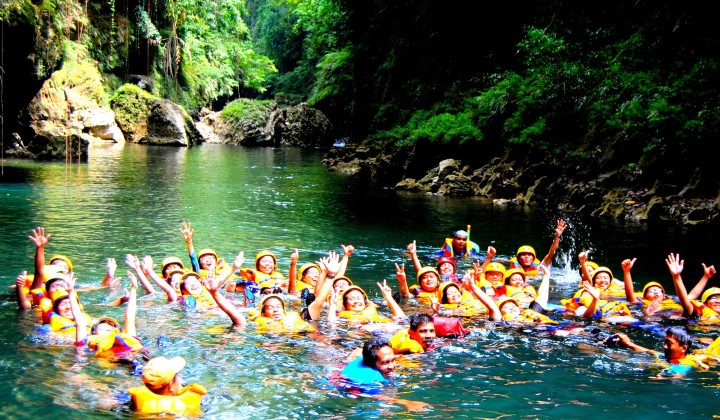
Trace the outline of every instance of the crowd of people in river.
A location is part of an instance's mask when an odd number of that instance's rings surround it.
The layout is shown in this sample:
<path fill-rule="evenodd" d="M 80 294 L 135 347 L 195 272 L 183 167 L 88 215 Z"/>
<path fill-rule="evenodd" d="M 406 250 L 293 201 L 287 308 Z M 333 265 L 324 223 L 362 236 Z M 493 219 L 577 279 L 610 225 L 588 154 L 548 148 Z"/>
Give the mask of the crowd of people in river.
<path fill-rule="evenodd" d="M 207 390 L 200 384 L 184 385 L 179 374 L 186 364 L 184 357 L 150 357 L 136 329 L 138 288 L 150 294 L 163 293 L 167 300 L 197 311 L 224 313 L 240 331 L 250 324 L 260 333 L 322 333 L 319 320 L 326 324 L 349 323 L 360 327 L 371 338 L 347 357 L 347 366 L 330 377 L 334 384 L 344 390 L 404 404 L 410 410 L 422 410 L 426 404 L 384 396 L 382 386 L 393 380 L 396 356 L 433 350 L 437 337 L 459 337 L 469 333 L 462 320 L 485 320 L 511 326 L 534 327 L 555 335 L 593 334 L 600 345 L 622 345 L 636 351 L 653 353 L 664 366 L 663 376 L 683 375 L 693 368 L 703 368 L 720 356 L 720 338 L 699 344 L 682 324 L 665 329 L 657 321 L 664 317 L 720 325 L 720 288 L 706 286 L 717 270 L 702 263 L 703 276 L 688 293 L 682 278 L 684 262 L 677 254 L 668 254 L 666 262 L 676 293 L 670 296 L 659 282 L 647 282 L 637 294 L 631 273 L 636 259 L 622 260 L 622 280 L 616 279 L 610 269 L 590 260 L 587 250 L 578 255 L 580 281 L 577 292 L 556 303 L 549 303 L 553 259 L 567 225 L 562 219 L 556 224 L 553 241 L 546 255 L 540 260 L 532 246 L 522 245 L 506 264 L 495 259 L 497 252 L 491 245 L 484 253 L 469 237 L 470 229 L 455 231 L 433 258 L 434 265 L 422 265 L 415 240 L 406 247 L 416 276 L 409 286 L 404 262 L 395 265 L 399 291 L 396 295 L 386 281 L 376 283 L 386 306 L 375 304 L 362 288 L 345 275 L 355 246 L 342 244 L 342 255 L 332 251 L 318 261 L 301 264 L 298 249 L 291 254 L 287 278 L 279 269 L 276 255 L 267 249 L 258 252 L 251 267 L 246 266 L 243 251 L 230 262 L 223 259 L 212 249 L 194 250 L 192 225 L 184 222 L 180 229 L 187 247 L 189 266 L 176 256 L 165 257 L 157 270 L 152 257 L 127 255 L 129 290 L 108 305 L 125 307 L 123 324 L 107 315 L 95 319 L 85 312 L 80 296 L 86 289 L 76 288 L 72 259 L 56 254 L 46 262 L 45 249 L 51 237 L 42 226 L 33 230 L 30 237 L 36 248 L 33 275 L 22 271 L 14 284 L 18 308 L 38 311 L 38 332 L 68 336 L 78 349 L 103 358 L 134 359 L 142 355 L 142 385 L 128 389 L 134 409 L 141 413 L 200 413 L 202 400 Z M 638 345 L 624 333 L 600 335 L 597 328 L 576 321 L 586 319 L 658 327 L 665 338 L 662 352 Z M 106 275 L 98 287 L 120 288 L 116 259 L 109 258 Z M 473 267 L 460 274 L 457 269 L 460 258 L 470 260 Z M 289 310 L 290 299 L 305 303 L 300 311 Z M 399 301 L 411 302 L 415 312 L 408 316 Z"/>

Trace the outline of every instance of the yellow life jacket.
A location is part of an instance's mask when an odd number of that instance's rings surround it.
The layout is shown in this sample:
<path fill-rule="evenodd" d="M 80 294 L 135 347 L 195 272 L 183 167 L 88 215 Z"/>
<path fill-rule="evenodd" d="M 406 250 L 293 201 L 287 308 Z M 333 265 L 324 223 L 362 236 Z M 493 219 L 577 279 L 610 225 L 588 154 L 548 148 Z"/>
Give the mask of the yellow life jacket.
<path fill-rule="evenodd" d="M 483 303 L 465 290 L 463 290 L 462 293 L 461 302 L 457 304 L 442 304 L 440 308 L 453 311 L 453 314 L 459 316 L 472 316 L 487 313 L 487 309 Z"/>
<path fill-rule="evenodd" d="M 441 301 L 442 297 L 441 292 L 443 283 L 440 283 L 435 291 L 430 292 L 426 291 L 420 286 L 417 283 L 409 287 L 410 292 L 417 298 L 418 303 L 422 305 L 429 306 L 433 303 Z"/>
<path fill-rule="evenodd" d="M 720 357 L 720 336 L 714 340 L 703 352 L 704 355 L 709 356 L 716 357 Z"/>
<path fill-rule="evenodd" d="M 557 324 L 558 322 L 546 316 L 531 309 L 527 308 L 523 309 L 521 313 L 517 315 L 505 314 L 503 316 L 503 320 L 507 322 L 514 323 L 525 324 L 534 323 L 553 324 Z"/>
<path fill-rule="evenodd" d="M 534 277 L 539 275 L 538 267 L 542 263 L 536 257 L 530 267 L 524 267 L 518 262 L 517 257 L 513 257 L 509 262 L 509 267 L 510 269 L 514 268 L 523 269 L 527 277 Z"/>
<path fill-rule="evenodd" d="M 519 288 L 507 285 L 504 289 L 507 296 L 517 301 L 521 308 L 526 308 L 530 306 L 531 302 L 537 298 L 537 293 L 532 285 L 526 285 L 521 288 Z"/>
<path fill-rule="evenodd" d="M 75 321 L 68 318 L 62 316 L 54 312 L 50 312 L 49 317 L 50 330 L 57 332 L 70 332 L 75 333 L 76 329 L 76 325 Z M 81 314 L 85 320 L 86 325 L 89 330 L 92 323 L 91 317 L 86 313 Z"/>
<path fill-rule="evenodd" d="M 394 352 L 397 354 L 421 353 L 425 352 L 421 344 L 409 336 L 409 330 L 403 329 L 394 334 L 389 340 Z"/>
<path fill-rule="evenodd" d="M 695 309 L 695 311 L 698 315 L 700 322 L 705 323 L 720 323 L 720 315 L 700 301 L 695 300 L 691 302 Z"/>
<path fill-rule="evenodd" d="M 307 321 L 303 320 L 297 312 L 287 312 L 284 318 L 277 320 L 262 316 L 258 316 L 252 319 L 256 322 L 258 331 L 263 332 L 313 332 L 317 330 L 310 325 Z"/>
<path fill-rule="evenodd" d="M 596 311 L 593 317 L 596 318 L 603 318 L 613 316 L 630 316 L 631 314 L 630 310 L 624 302 L 614 301 L 610 301 L 599 299 L 596 307 Z M 562 299 L 561 304 L 568 310 L 574 312 L 582 306 L 589 307 L 592 302 L 592 296 L 584 295 L 579 297 L 575 297 L 570 299 Z"/>
<path fill-rule="evenodd" d="M 365 309 L 359 312 L 355 311 L 339 311 L 338 316 L 349 320 L 364 323 L 384 323 L 393 322 L 388 318 L 383 316 L 378 313 L 376 308 L 372 304 L 368 304 Z"/>
<path fill-rule="evenodd" d="M 241 269 L 240 272 L 242 278 L 248 281 L 251 281 L 261 287 L 271 287 L 277 283 L 281 286 L 285 287 L 287 286 L 287 282 L 283 274 L 278 271 L 274 271 L 268 274 L 255 269 Z"/>
<path fill-rule="evenodd" d="M 135 408 L 139 413 L 148 414 L 170 413 L 181 414 L 197 414 L 201 413 L 201 404 L 202 396 L 208 393 L 203 386 L 196 384 L 191 384 L 181 390 L 180 394 L 173 396 L 160 395 L 153 392 L 145 386 L 129 388 L 128 392 L 131 396 Z"/>
<path fill-rule="evenodd" d="M 194 300 L 195 308 L 199 310 L 208 310 L 218 308 L 218 306 L 215 300 L 208 290 L 204 286 L 199 295 L 183 295 L 183 298 L 187 305 L 192 305 L 192 301 Z"/>
<path fill-rule="evenodd" d="M 114 355 L 125 352 L 141 350 L 143 347 L 142 342 L 137 338 L 121 331 L 116 328 L 104 334 L 97 334 L 88 336 L 86 343 L 87 349 L 99 357 L 104 357 L 103 353 L 110 351 Z"/>
<path fill-rule="evenodd" d="M 682 311 L 683 307 L 672 299 L 670 298 L 666 298 L 661 301 L 660 305 L 659 310 L 667 310 Z M 648 306 L 653 302 L 652 300 L 642 299 L 643 305 Z"/>

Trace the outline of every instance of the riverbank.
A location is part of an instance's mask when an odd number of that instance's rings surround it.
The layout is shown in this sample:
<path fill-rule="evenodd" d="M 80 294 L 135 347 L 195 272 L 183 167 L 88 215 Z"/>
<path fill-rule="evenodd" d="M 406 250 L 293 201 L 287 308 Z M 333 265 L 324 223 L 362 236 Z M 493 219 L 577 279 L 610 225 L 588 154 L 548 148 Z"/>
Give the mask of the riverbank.
<path fill-rule="evenodd" d="M 717 171 L 687 164 L 688 157 L 659 155 L 654 159 L 631 165 L 620 163 L 616 156 L 623 152 L 598 149 L 585 156 L 581 154 L 574 160 L 555 161 L 552 156 L 533 153 L 516 154 L 509 151 L 487 159 L 478 158 L 478 150 L 450 150 L 444 146 L 416 144 L 412 146 L 396 147 L 352 146 L 331 149 L 322 161 L 332 171 L 374 179 L 390 189 L 454 197 L 482 197 L 492 199 L 499 206 L 527 206 L 532 208 L 574 212 L 586 217 L 644 222 L 664 221 L 679 225 L 707 225 L 720 226 L 718 211 L 720 200 Z"/>

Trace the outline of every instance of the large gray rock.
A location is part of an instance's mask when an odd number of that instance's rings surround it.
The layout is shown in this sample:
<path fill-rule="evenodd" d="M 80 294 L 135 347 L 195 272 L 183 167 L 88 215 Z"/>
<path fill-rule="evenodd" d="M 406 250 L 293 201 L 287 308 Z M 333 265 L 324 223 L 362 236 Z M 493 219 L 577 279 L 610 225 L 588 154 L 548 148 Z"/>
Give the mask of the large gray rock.
<path fill-rule="evenodd" d="M 192 146 L 200 143 L 202 139 L 194 123 L 187 113 L 177 104 L 168 100 L 157 99 L 151 102 L 148 112 L 147 125 L 147 135 L 138 142 L 145 144 L 179 146 Z"/>

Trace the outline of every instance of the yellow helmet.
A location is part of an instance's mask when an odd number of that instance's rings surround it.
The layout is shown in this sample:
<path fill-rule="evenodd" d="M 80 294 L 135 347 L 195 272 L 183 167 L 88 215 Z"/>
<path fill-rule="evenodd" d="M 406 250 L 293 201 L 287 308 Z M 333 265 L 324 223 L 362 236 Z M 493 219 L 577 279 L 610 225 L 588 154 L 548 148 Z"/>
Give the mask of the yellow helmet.
<path fill-rule="evenodd" d="M 343 280 L 347 281 L 350 287 L 351 285 L 352 287 L 353 283 L 348 277 L 342 276 L 341 276 L 334 278 L 332 284 L 333 288 L 338 281 Z"/>
<path fill-rule="evenodd" d="M 437 277 L 439 281 L 441 277 L 439 273 L 436 268 L 428 266 L 426 266 L 421 268 L 418 272 L 416 276 L 416 281 L 419 283 L 422 276 L 427 273 L 431 272 L 435 274 Z"/>
<path fill-rule="evenodd" d="M 658 287 L 662 290 L 663 294 L 665 294 L 665 290 L 663 286 L 659 283 L 654 281 L 647 283 L 644 287 L 642 291 L 642 295 L 644 296 L 647 289 L 654 286 Z"/>
<path fill-rule="evenodd" d="M 720 288 L 716 287 L 712 287 L 712 288 L 706 290 L 703 294 L 701 300 L 704 304 L 711 296 L 720 294 Z"/>
<path fill-rule="evenodd" d="M 212 255 L 215 257 L 216 261 L 220 259 L 219 258 L 217 254 L 214 250 L 210 249 L 203 249 L 198 252 L 198 259 L 202 258 L 202 256 L 207 255 Z"/>
<path fill-rule="evenodd" d="M 304 263 L 298 270 L 298 277 L 302 278 L 305 274 L 305 272 L 311 268 L 315 267 L 318 271 L 322 271 L 320 267 L 315 263 Z"/>
<path fill-rule="evenodd" d="M 526 282 L 526 274 L 524 270 L 522 269 L 517 268 L 513 268 L 508 270 L 504 272 L 504 280 L 506 285 L 511 276 L 515 274 L 521 274 L 523 278 L 523 282 Z"/>
<path fill-rule="evenodd" d="M 269 250 L 262 250 L 256 255 L 255 260 L 255 268 L 259 270 L 258 264 L 260 259 L 266 256 L 271 256 L 273 260 L 274 264 L 274 269 L 277 269 L 277 259 L 275 255 Z"/>
<path fill-rule="evenodd" d="M 176 264 L 180 265 L 181 268 L 184 268 L 184 265 L 180 258 L 176 257 L 167 257 L 162 261 L 161 268 L 161 272 L 164 276 L 165 274 L 165 270 L 168 265 L 172 264 Z"/>
<path fill-rule="evenodd" d="M 528 245 L 523 245 L 518 248 L 516 255 L 517 256 L 522 253 L 530 253 L 534 256 L 532 257 L 536 257 L 536 254 L 534 248 Z"/>
<path fill-rule="evenodd" d="M 506 270 L 502 263 L 496 262 L 490 262 L 486 267 L 485 272 L 498 272 L 504 275 Z"/>
<path fill-rule="evenodd" d="M 69 271 L 74 271 L 72 262 L 69 258 L 63 255 L 53 255 L 49 261 L 52 266 L 52 262 L 56 260 L 60 260 L 64 262 L 68 265 L 69 269 Z"/>

